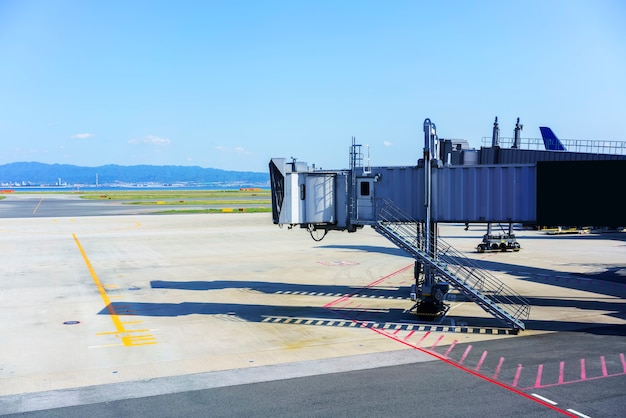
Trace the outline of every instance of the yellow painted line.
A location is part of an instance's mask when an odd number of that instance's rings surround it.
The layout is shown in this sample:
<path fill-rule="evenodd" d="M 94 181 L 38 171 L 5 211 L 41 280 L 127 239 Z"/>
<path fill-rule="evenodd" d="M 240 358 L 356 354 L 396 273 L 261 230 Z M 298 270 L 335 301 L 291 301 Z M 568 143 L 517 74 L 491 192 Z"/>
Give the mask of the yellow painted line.
<path fill-rule="evenodd" d="M 157 344 L 157 342 L 155 341 L 153 342 L 137 343 L 132 343 L 128 345 L 135 346 L 139 346 L 150 345 Z"/>
<path fill-rule="evenodd" d="M 134 341 L 145 340 L 155 340 L 155 338 L 153 336 L 149 335 L 145 336 L 140 336 L 132 337 L 133 342 Z"/>
<path fill-rule="evenodd" d="M 104 288 L 85 252 L 76 235 L 77 234 L 72 234 L 78 248 L 86 264 L 92 278 L 96 286 L 117 331 L 113 333 L 120 338 L 125 346 L 138 345 L 133 343 L 129 334 L 133 332 L 144 332 L 149 330 L 126 330 L 122 322 L 111 303 L 111 301 Z"/>
<path fill-rule="evenodd" d="M 99 332 L 95 334 L 97 335 L 115 335 L 120 334 L 120 332 L 114 331 L 105 331 L 103 332 Z M 141 332 L 139 333 L 147 332 L 150 330 L 148 329 L 140 329 L 136 330 L 124 330 L 123 333 L 128 334 L 136 332 Z"/>

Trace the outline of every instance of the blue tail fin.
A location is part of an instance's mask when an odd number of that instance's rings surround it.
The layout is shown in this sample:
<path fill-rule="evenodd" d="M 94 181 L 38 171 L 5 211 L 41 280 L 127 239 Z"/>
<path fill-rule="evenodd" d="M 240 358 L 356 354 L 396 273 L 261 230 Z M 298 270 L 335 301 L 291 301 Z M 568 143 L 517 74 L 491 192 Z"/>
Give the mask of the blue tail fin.
<path fill-rule="evenodd" d="M 566 151 L 566 148 L 564 146 L 549 127 L 539 127 L 546 150 Z"/>

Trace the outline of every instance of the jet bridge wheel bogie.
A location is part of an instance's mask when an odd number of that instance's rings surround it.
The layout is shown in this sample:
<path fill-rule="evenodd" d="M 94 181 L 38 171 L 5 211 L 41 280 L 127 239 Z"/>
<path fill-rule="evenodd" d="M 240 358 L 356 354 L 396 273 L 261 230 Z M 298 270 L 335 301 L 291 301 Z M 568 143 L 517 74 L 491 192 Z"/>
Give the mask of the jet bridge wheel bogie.
<path fill-rule="evenodd" d="M 444 315 L 447 311 L 447 305 L 435 303 L 431 301 L 422 301 L 421 303 L 417 304 L 415 312 L 418 318 L 422 321 L 433 321 L 440 317 L 443 313 Z"/>

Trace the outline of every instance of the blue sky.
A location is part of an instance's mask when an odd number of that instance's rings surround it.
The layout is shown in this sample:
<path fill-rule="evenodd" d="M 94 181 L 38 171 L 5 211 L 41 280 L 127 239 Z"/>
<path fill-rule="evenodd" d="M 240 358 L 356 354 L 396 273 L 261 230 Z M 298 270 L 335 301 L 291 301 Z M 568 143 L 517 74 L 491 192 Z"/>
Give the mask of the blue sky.
<path fill-rule="evenodd" d="M 524 125 L 523 137 L 540 137 L 538 126 L 551 126 L 560 138 L 626 140 L 626 1 L 494 1 L 192 1 L 0 0 L 0 164 L 25 161 L 93 166 L 108 164 L 194 165 L 239 171 L 266 171 L 270 157 L 294 157 L 325 168 L 347 168 L 351 136 L 369 146 L 373 165 L 413 165 L 423 152 L 422 122 L 429 117 L 437 124 L 439 137 L 465 139 L 478 148 L 482 137 L 490 135 L 494 117 L 499 116 L 501 136 L 512 136 L 517 116 Z"/>

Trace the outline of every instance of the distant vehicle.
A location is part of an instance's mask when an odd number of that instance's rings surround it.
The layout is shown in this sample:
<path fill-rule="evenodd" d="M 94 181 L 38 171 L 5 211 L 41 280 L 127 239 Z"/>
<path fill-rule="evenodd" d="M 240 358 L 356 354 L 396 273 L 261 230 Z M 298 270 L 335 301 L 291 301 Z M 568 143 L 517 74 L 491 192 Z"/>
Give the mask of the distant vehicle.
<path fill-rule="evenodd" d="M 562 151 L 566 151 L 566 148 L 564 146 L 554 133 L 549 127 L 540 127 L 540 129 L 545 148 L 547 150 Z"/>

